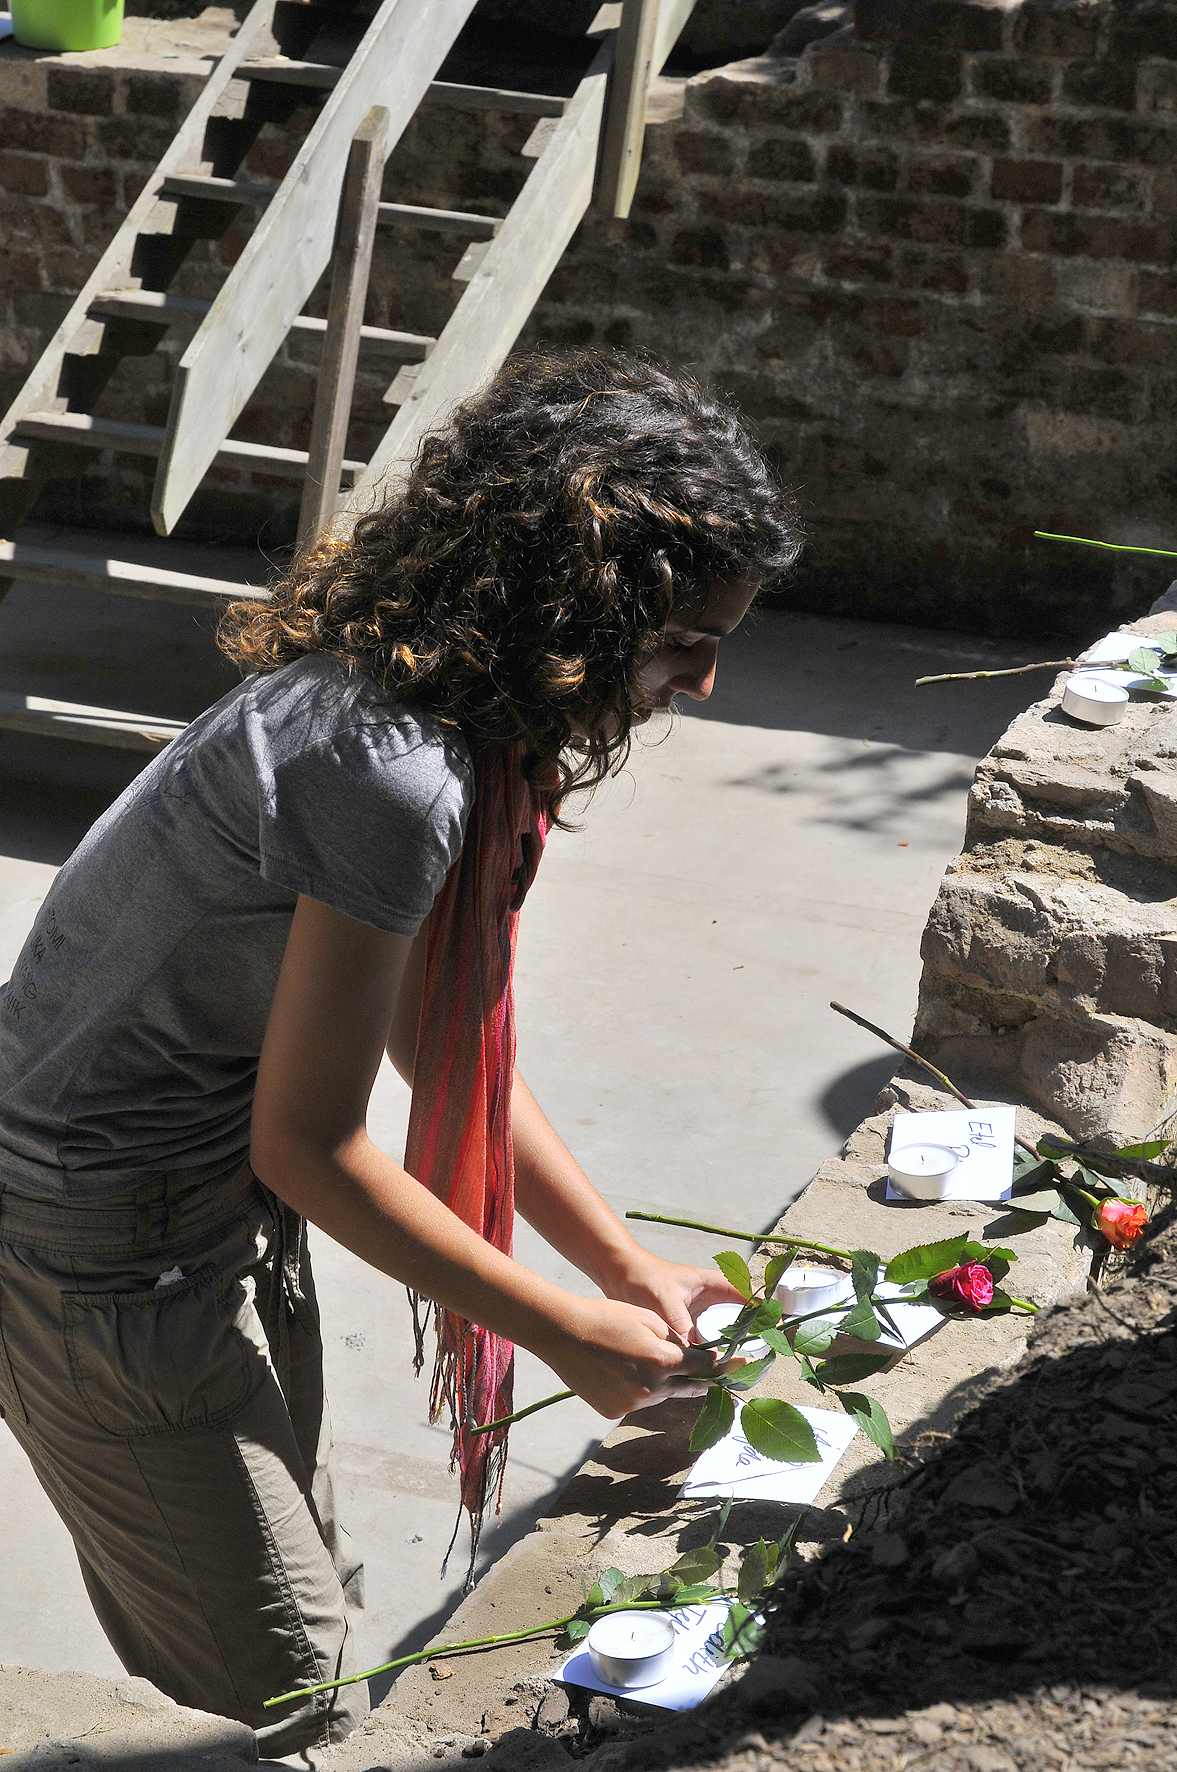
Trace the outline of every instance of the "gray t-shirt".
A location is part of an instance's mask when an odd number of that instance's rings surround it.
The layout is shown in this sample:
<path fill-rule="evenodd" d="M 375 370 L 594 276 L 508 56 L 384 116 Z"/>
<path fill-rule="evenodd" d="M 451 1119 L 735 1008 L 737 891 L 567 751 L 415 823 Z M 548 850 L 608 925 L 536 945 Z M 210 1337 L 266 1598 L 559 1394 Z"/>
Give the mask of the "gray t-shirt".
<path fill-rule="evenodd" d="M 390 933 L 414 936 L 461 847 L 474 784 L 464 741 L 412 707 L 388 704 L 332 657 L 313 655 L 235 688 L 169 745 L 102 816 L 58 875 L 0 999 L 0 1176 L 17 1193 L 77 1201 L 102 1199 L 159 1175 L 181 1172 L 192 1182 L 229 1173 L 246 1158 L 257 1062 L 298 893 Z"/>

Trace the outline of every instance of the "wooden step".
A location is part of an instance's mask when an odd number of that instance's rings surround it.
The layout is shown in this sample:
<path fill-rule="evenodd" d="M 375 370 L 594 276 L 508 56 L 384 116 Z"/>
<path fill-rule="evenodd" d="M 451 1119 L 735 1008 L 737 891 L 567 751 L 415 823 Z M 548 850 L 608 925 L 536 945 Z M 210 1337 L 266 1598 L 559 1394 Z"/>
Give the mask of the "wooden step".
<path fill-rule="evenodd" d="M 148 290 L 116 291 L 102 292 L 90 305 L 90 314 L 100 317 L 140 320 L 157 318 L 163 323 L 186 318 L 201 319 L 213 305 L 201 299 Z M 362 326 L 360 334 L 362 343 L 407 362 L 423 360 L 437 340 L 428 335 L 416 335 L 385 328 Z M 296 316 L 291 330 L 322 335 L 327 321 L 311 316 Z"/>
<path fill-rule="evenodd" d="M 269 593 L 263 588 L 70 551 L 43 548 L 19 542 L 0 542 L 0 576 L 15 580 L 214 608 L 230 600 L 267 601 Z"/>
<path fill-rule="evenodd" d="M 489 110 L 545 117 L 561 117 L 567 101 L 558 96 L 456 83 L 433 81 L 424 95 L 426 102 L 461 108 Z M 247 59 L 240 64 L 239 75 L 252 79 L 326 90 L 334 88 L 345 70 L 333 64 L 298 60 L 278 56 Z"/>
<path fill-rule="evenodd" d="M 164 444 L 166 428 L 72 412 L 35 412 L 20 419 L 15 432 L 23 439 L 36 439 L 91 448 L 111 448 L 124 453 L 158 456 Z M 297 479 L 304 478 L 308 459 L 307 452 L 229 439 L 222 442 L 215 459 L 222 464 Z M 364 472 L 365 463 L 345 459 L 342 465 L 342 478 L 352 482 Z"/>
<path fill-rule="evenodd" d="M 279 187 L 207 175 L 187 174 L 168 174 L 159 186 L 159 195 L 166 197 L 187 197 L 205 201 L 219 201 L 237 204 L 254 203 L 268 203 Z"/>
<path fill-rule="evenodd" d="M 458 233 L 472 240 L 491 240 L 502 225 L 501 220 L 473 213 L 386 202 L 381 202 L 378 209 L 377 222 L 383 226 L 405 226 L 434 231 Z"/>
<path fill-rule="evenodd" d="M 185 730 L 186 724 L 157 717 L 54 700 L 12 692 L 0 692 L 0 728 L 148 752 L 158 751 Z"/>

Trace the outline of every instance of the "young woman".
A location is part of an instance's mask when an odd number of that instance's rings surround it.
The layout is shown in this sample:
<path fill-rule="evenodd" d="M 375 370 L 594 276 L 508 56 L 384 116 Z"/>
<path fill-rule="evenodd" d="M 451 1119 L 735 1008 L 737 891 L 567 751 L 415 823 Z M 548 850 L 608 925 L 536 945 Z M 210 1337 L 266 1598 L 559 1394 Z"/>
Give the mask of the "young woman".
<path fill-rule="evenodd" d="M 367 1708 L 362 1684 L 267 1713 L 267 1695 L 353 1672 L 360 1571 L 332 1502 L 330 1438 L 305 1219 L 438 1308 L 434 1403 L 452 1408 L 464 1500 L 475 1522 L 501 1470 L 504 1437 L 469 1430 L 510 1411 L 510 1343 L 521 1341 L 607 1418 L 699 1387 L 712 1356 L 689 1344 L 698 1310 L 732 1294 L 719 1277 L 649 1256 L 606 1207 L 514 1071 L 510 978 L 516 916 L 552 817 L 626 758 L 633 729 L 680 694 L 709 695 L 719 643 L 740 621 L 762 581 L 790 564 L 799 542 L 763 460 L 731 412 L 692 383 L 634 357 L 567 353 L 518 359 L 423 447 L 402 494 L 299 560 L 269 601 L 230 609 L 221 642 L 252 674 L 168 747 L 101 818 L 54 882 L 0 1004 L 0 1397 L 7 1420 L 74 1538 L 88 1592 L 119 1658 L 181 1702 L 246 1720 L 268 1761 L 309 1767 Z M 405 1167 L 374 1147 L 364 1130 L 368 1098 L 384 1048 L 414 1091 Z M 596 1300 L 569 1295 L 511 1260 L 512 1205 L 601 1288 Z"/>

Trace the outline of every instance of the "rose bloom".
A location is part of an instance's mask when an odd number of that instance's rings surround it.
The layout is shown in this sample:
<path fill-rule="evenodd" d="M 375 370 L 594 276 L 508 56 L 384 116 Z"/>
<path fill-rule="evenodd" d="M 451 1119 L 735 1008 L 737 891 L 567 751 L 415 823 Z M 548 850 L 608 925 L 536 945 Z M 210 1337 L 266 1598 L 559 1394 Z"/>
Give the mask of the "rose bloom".
<path fill-rule="evenodd" d="M 929 1283 L 928 1290 L 930 1296 L 980 1312 L 992 1302 L 994 1290 L 993 1279 L 989 1269 L 982 1263 L 972 1261 L 935 1276 Z"/>
<path fill-rule="evenodd" d="M 1108 1200 L 1101 1203 L 1095 1218 L 1095 1228 L 1101 1232 L 1114 1248 L 1124 1248 L 1139 1238 L 1148 1222 L 1147 1214 L 1143 1205 L 1117 1200 Z"/>

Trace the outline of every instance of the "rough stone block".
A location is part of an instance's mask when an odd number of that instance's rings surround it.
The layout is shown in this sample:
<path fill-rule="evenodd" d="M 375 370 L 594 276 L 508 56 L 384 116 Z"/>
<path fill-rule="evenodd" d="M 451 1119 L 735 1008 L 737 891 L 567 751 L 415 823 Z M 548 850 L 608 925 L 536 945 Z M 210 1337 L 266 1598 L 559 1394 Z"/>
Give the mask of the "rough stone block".
<path fill-rule="evenodd" d="M 1018 10 L 1014 23 L 1014 47 L 1024 54 L 1060 58 L 1095 58 L 1099 44 L 1100 15 L 1097 9 L 1054 9 L 1025 7 Z"/>
<path fill-rule="evenodd" d="M 812 84 L 815 89 L 858 93 L 865 95 L 875 95 L 879 90 L 883 67 L 881 56 L 866 49 L 850 50 L 845 49 L 825 50 L 818 41 L 809 50 L 807 56 Z"/>
<path fill-rule="evenodd" d="M 48 160 L 43 156 L 7 151 L 0 151 L 0 187 L 13 193 L 31 196 L 44 196 L 48 190 Z"/>
<path fill-rule="evenodd" d="M 1167 119 L 1132 119 L 1113 117 L 1078 118 L 1056 113 L 1049 113 L 1027 119 L 1026 146 L 1030 154 L 1105 161 L 1126 160 L 1149 166 L 1172 166 L 1177 136 Z"/>
<path fill-rule="evenodd" d="M 80 158 L 85 151 L 86 137 L 84 126 L 74 119 L 40 114 L 17 108 L 0 109 L 0 138 L 7 149 L 70 158 Z"/>
<path fill-rule="evenodd" d="M 994 200 L 1006 200 L 1034 204 L 1056 204 L 1061 200 L 1063 183 L 1063 169 L 1060 163 L 1053 161 L 1015 161 L 998 159 L 993 162 L 990 189 Z"/>
<path fill-rule="evenodd" d="M 737 74 L 734 69 L 721 69 L 687 83 L 684 116 L 688 122 L 696 118 L 728 125 L 735 123 L 759 127 L 774 126 L 812 133 L 834 133 L 842 126 L 842 101 L 834 92 L 797 92 L 792 86 L 763 76 Z"/>
<path fill-rule="evenodd" d="M 828 150 L 825 165 L 825 176 L 843 185 L 860 185 L 866 189 L 883 192 L 895 191 L 898 180 L 900 163 L 895 153 L 888 149 L 851 148 L 840 143 L 833 143 Z"/>
<path fill-rule="evenodd" d="M 907 189 L 910 193 L 954 197 L 966 197 L 972 195 L 980 164 L 973 156 L 913 156 L 908 162 Z"/>
<path fill-rule="evenodd" d="M 812 149 L 805 140 L 795 137 L 768 138 L 751 149 L 747 161 L 747 172 L 752 178 L 800 183 L 810 183 L 816 178 L 816 165 Z"/>
<path fill-rule="evenodd" d="M 47 75 L 47 97 L 50 108 L 54 110 L 91 116 L 110 116 L 114 111 L 115 70 L 110 68 L 81 68 L 70 66 L 50 66 Z"/>
<path fill-rule="evenodd" d="M 939 52 L 926 47 L 902 46 L 893 51 L 887 78 L 887 91 L 890 96 L 915 100 L 930 100 L 941 103 L 950 102 L 959 95 L 962 85 L 962 73 L 959 55 Z"/>
<path fill-rule="evenodd" d="M 1012 59 L 994 57 L 977 59 L 972 66 L 972 88 L 975 96 L 1002 102 L 1026 105 L 1045 105 L 1050 101 L 1053 73 L 1050 64 L 1030 60 L 1024 57 Z"/>
<path fill-rule="evenodd" d="M 1177 16 L 1160 6 L 1127 13 L 1115 11 L 1110 21 L 1109 59 L 1124 60 L 1152 57 L 1173 61 L 1177 59 Z"/>
<path fill-rule="evenodd" d="M 909 248 L 898 253 L 897 266 L 897 280 L 904 286 L 936 293 L 964 295 L 970 287 L 969 262 L 964 253 L 939 251 L 933 249 Z"/>
<path fill-rule="evenodd" d="M 858 0 L 855 11 L 856 32 L 862 39 L 893 43 L 932 44 L 944 49 L 983 51 L 1000 50 L 1003 33 L 1003 6 L 981 0 Z"/>
<path fill-rule="evenodd" d="M 722 176 L 729 176 L 734 168 L 734 159 L 730 142 L 721 132 L 678 131 L 674 141 L 675 157 L 684 172 L 689 173 Z"/>
<path fill-rule="evenodd" d="M 1177 240 L 1171 227 L 1158 223 L 1125 221 L 1110 217 L 1099 217 L 1036 211 L 1023 218 L 1022 243 L 1025 250 L 1063 257 L 1076 256 L 1100 259 L 1118 259 L 1145 264 L 1170 265 L 1177 254 Z"/>
<path fill-rule="evenodd" d="M 1064 67 L 1062 78 L 1062 96 L 1065 103 L 1102 108 L 1134 110 L 1137 97 L 1137 68 L 1131 61 L 1112 61 L 1108 60 Z"/>
<path fill-rule="evenodd" d="M 1081 209 L 1142 211 L 1145 207 L 1144 175 L 1140 169 L 1118 165 L 1076 165 L 1072 175 L 1072 206 Z"/>

